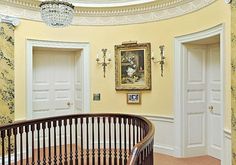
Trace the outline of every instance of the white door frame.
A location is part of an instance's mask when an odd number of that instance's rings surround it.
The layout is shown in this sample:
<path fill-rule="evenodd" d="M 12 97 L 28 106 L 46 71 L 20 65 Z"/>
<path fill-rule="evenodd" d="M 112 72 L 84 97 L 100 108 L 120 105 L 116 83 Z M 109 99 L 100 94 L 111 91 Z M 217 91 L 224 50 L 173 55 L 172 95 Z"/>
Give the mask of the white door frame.
<path fill-rule="evenodd" d="M 225 91 L 224 87 L 225 81 L 225 72 L 224 74 L 225 66 L 225 55 L 224 34 L 224 26 L 225 25 L 221 24 L 212 28 L 199 32 L 182 36 L 175 37 L 174 54 L 174 88 L 174 105 L 175 127 L 175 156 L 178 157 L 183 157 L 183 147 L 184 149 L 183 143 L 184 138 L 183 132 L 184 124 L 182 118 L 183 120 L 184 115 L 183 111 L 184 97 L 184 87 L 183 76 L 184 72 L 183 63 L 183 48 L 185 43 L 202 39 L 210 37 L 217 35 L 220 35 L 220 66 L 221 82 L 222 80 L 221 87 L 221 95 L 222 103 L 221 107 L 222 115 L 222 120 L 221 118 L 222 125 L 220 129 L 222 130 L 221 144 L 222 148 L 222 154 L 221 158 L 223 159 L 224 147 L 223 143 L 224 135 L 224 127 L 225 105 L 225 98 L 224 100 Z M 222 160 L 221 163 L 223 162 Z"/>
<path fill-rule="evenodd" d="M 90 49 L 89 43 L 81 42 L 67 42 L 53 41 L 37 40 L 27 39 L 27 46 L 26 67 L 26 91 L 27 95 L 26 99 L 27 113 L 27 119 L 31 119 L 32 117 L 32 96 L 33 68 L 33 49 L 34 47 L 55 48 L 76 49 L 81 50 L 81 55 L 83 66 L 82 65 L 83 71 L 82 77 L 83 87 L 83 112 L 85 113 L 89 113 L 90 111 L 90 80 L 89 76 L 90 74 L 89 69 L 90 71 L 89 54 L 89 47 Z"/>

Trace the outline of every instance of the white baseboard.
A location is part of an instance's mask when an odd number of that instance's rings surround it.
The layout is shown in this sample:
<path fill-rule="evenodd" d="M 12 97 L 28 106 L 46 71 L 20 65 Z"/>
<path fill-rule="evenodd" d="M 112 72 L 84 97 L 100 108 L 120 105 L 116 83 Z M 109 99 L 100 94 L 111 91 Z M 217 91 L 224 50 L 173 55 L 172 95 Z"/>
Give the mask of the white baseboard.
<path fill-rule="evenodd" d="M 154 146 L 154 152 L 156 152 L 173 156 L 174 154 L 174 119 L 173 117 L 163 116 L 157 116 L 145 115 L 145 117 L 151 121 L 154 125 L 155 127 Z"/>
<path fill-rule="evenodd" d="M 174 155 L 174 148 L 172 147 L 160 145 L 154 145 L 154 152 L 159 153 L 166 154 L 172 156 Z"/>
<path fill-rule="evenodd" d="M 232 163 L 232 156 L 231 145 L 232 147 L 231 142 L 231 132 L 230 130 L 226 130 L 225 128 L 224 133 L 224 147 L 223 156 L 222 165 L 231 165 Z"/>

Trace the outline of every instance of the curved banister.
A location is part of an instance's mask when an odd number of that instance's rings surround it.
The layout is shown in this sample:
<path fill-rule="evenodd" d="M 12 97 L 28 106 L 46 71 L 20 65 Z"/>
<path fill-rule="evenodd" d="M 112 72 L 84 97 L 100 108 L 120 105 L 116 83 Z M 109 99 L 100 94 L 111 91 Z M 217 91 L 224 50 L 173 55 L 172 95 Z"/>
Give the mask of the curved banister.
<path fill-rule="evenodd" d="M 136 164 L 138 160 L 136 159 L 138 159 L 141 152 L 149 145 L 153 143 L 155 130 L 154 126 L 150 121 L 145 118 L 142 117 L 142 118 L 148 125 L 148 133 L 143 140 L 136 144 L 132 150 L 131 153 L 131 155 L 128 160 L 127 164 L 130 165 L 134 165 Z"/>
<path fill-rule="evenodd" d="M 11 155 L 14 154 L 14 161 L 20 161 L 21 165 L 26 159 L 26 163 L 32 161 L 33 164 L 41 162 L 45 164 L 54 160 L 54 164 L 59 161 L 59 165 L 63 163 L 69 164 L 73 164 L 73 162 L 80 161 L 83 163 L 91 160 L 87 157 L 92 156 L 92 164 L 94 164 L 96 155 L 97 153 L 98 159 L 103 159 L 103 162 L 108 160 L 109 165 L 117 161 L 120 164 L 134 165 L 139 164 L 144 164 L 153 165 L 153 146 L 154 132 L 155 130 L 153 124 L 148 120 L 142 116 L 127 114 L 101 113 L 91 113 L 89 114 L 75 114 L 37 119 L 16 122 L 0 126 L 0 140 L 2 143 L 0 154 L 2 150 L 2 158 L 0 155 L 0 163 L 5 164 L 5 154 L 8 155 L 8 159 L 11 163 Z M 98 139 L 98 153 L 95 152 L 95 135 Z M 81 139 L 79 144 L 77 127 L 80 127 L 80 133 Z M 46 132 L 49 132 L 49 140 L 47 145 L 46 137 Z M 49 157 L 45 154 L 49 144 Z M 43 160 L 40 160 L 40 152 L 43 152 Z M 24 157 L 23 152 L 25 146 L 26 150 L 26 158 Z M 31 149 L 32 160 L 28 158 L 30 156 L 29 149 Z M 72 145 L 75 145 L 76 149 L 72 152 Z M 81 145 L 80 155 L 77 145 Z M 54 157 L 51 153 L 51 149 L 58 154 L 54 153 Z M 35 149 L 36 143 L 34 143 L 35 137 L 37 140 L 37 146 Z M 15 146 L 14 153 L 10 147 Z M 8 149 L 5 150 L 6 144 L 8 144 Z M 62 131 L 66 136 L 62 137 Z M 26 146 L 22 143 L 26 140 Z M 67 152 L 67 144 L 70 145 Z M 34 158 L 37 153 L 38 158 Z M 105 153 L 106 149 L 109 154 Z M 50 137 L 52 133 L 54 137 Z M 68 135 L 70 139 L 66 139 Z M 88 139 L 92 136 L 92 140 Z M 57 151 L 57 147 L 59 147 L 59 151 Z M 20 153 L 17 159 L 18 152 Z M 94 131 L 96 127 L 98 130 Z M 112 132 L 114 136 L 111 137 Z M 112 146 L 112 139 L 114 144 Z M 64 148 L 63 153 L 62 152 L 63 146 Z M 84 135 L 86 138 L 83 140 Z M 57 135 L 59 132 L 59 138 Z"/>

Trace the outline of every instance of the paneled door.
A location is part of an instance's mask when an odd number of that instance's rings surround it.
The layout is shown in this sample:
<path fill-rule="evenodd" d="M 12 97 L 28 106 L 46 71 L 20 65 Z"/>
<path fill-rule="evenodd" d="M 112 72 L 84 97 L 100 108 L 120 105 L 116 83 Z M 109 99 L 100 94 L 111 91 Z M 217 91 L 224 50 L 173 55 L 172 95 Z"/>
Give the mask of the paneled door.
<path fill-rule="evenodd" d="M 209 45 L 192 45 L 190 44 L 185 46 L 184 53 L 184 119 L 183 123 L 184 129 L 184 137 L 183 141 L 184 147 L 184 156 L 190 156 L 209 155 L 219 159 L 221 159 L 221 150 L 222 136 L 223 130 L 221 120 L 222 122 L 222 112 L 221 107 L 222 103 L 220 86 L 221 88 L 220 61 L 220 49 L 219 44 Z"/>
<path fill-rule="evenodd" d="M 206 108 L 207 110 L 207 102 L 206 97 L 207 93 L 206 68 L 206 62 L 207 48 L 206 46 L 188 45 L 185 50 L 184 57 L 184 78 L 185 82 L 184 87 L 184 128 L 184 137 L 183 141 L 184 147 L 184 156 L 194 156 L 203 155 L 207 154 L 206 125 L 207 113 Z"/>
<path fill-rule="evenodd" d="M 33 59 L 33 88 L 32 95 L 33 93 L 32 104 L 32 118 L 37 118 L 53 116 L 64 115 L 72 113 L 74 110 L 74 89 L 75 83 L 74 85 L 75 66 L 74 68 L 75 62 L 75 56 L 73 52 L 56 50 L 39 50 L 34 50 Z"/>
<path fill-rule="evenodd" d="M 221 107 L 222 103 L 221 94 L 221 86 L 220 65 L 220 48 L 219 44 L 215 44 L 217 45 L 210 45 L 208 51 L 208 64 L 207 62 L 208 70 L 208 88 L 207 86 L 208 92 L 208 122 L 208 154 L 213 157 L 220 159 L 221 159 L 221 152 L 222 148 L 221 143 L 223 130 L 221 121 L 222 115 Z"/>

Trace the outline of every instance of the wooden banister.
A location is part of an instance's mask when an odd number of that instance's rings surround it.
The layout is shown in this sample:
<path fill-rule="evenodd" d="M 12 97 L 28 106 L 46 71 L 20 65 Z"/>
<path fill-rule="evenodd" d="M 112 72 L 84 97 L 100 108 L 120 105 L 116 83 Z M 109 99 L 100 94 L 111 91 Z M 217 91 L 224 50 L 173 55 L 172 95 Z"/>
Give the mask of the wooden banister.
<path fill-rule="evenodd" d="M 153 165 L 153 156 L 154 126 L 150 121 L 143 117 L 135 115 L 104 113 L 93 113 L 89 114 L 75 114 L 22 121 L 17 122 L 0 126 L 0 145 L 1 149 L 0 160 L 2 165 L 14 163 L 15 164 L 60 164 L 79 165 L 90 164 L 95 165 L 106 164 L 110 165 L 114 164 L 125 165 Z"/>

